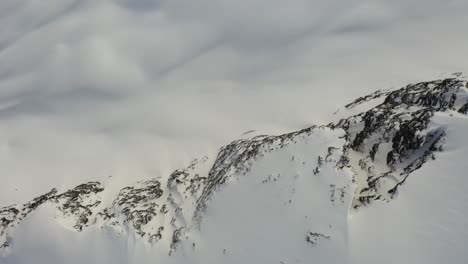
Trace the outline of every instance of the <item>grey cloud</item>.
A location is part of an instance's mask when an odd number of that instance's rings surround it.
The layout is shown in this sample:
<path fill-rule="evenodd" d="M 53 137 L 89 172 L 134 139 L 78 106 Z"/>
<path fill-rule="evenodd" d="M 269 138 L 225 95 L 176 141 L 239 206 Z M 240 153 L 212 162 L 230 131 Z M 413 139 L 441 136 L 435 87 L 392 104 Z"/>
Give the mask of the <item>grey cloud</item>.
<path fill-rule="evenodd" d="M 140 0 L 136 1 L 132 0 L 114 0 L 115 3 L 125 8 L 132 10 L 136 12 L 151 12 L 159 8 L 164 4 L 165 0 Z"/>

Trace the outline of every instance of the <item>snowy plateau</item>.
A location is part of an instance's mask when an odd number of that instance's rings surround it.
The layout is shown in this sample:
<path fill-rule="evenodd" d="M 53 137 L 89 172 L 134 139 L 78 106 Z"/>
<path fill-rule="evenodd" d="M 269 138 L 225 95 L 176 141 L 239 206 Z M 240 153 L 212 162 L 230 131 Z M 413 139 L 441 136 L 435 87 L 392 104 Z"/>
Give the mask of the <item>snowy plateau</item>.
<path fill-rule="evenodd" d="M 276 136 L 264 135 L 245 136 L 220 148 L 217 156 L 202 156 L 164 178 L 147 179 L 119 189 L 108 188 L 106 183 L 95 181 L 82 183 L 75 187 L 61 190 L 55 188 L 26 202 L 0 208 L 0 263 L 372 263 L 467 263 L 468 221 L 466 199 L 467 176 L 468 90 L 466 81 L 454 77 L 408 85 L 400 89 L 380 91 L 361 97 L 341 108 L 335 113 L 336 121 Z"/>

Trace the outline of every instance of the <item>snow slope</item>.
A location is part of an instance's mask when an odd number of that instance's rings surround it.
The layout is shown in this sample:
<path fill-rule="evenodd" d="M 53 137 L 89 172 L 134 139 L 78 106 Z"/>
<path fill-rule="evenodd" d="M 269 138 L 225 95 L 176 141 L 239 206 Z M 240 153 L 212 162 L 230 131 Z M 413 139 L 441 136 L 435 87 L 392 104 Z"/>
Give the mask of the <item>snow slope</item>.
<path fill-rule="evenodd" d="M 278 136 L 261 135 L 237 140 L 221 148 L 216 157 L 208 156 L 195 159 L 185 168 L 176 170 L 166 177 L 144 180 L 118 188 L 110 177 L 106 182 L 88 182 L 67 190 L 53 190 L 26 203 L 0 208 L 1 263 L 152 263 L 157 260 L 163 263 L 375 263 L 439 263 L 444 260 L 453 263 L 467 263 L 468 257 L 464 249 L 468 236 L 466 231 L 468 208 L 464 202 L 464 191 L 468 185 L 465 168 L 468 97 L 467 82 L 456 77 L 408 85 L 396 90 L 386 91 L 359 98 L 336 112 L 336 121 L 322 126 L 314 126 Z"/>

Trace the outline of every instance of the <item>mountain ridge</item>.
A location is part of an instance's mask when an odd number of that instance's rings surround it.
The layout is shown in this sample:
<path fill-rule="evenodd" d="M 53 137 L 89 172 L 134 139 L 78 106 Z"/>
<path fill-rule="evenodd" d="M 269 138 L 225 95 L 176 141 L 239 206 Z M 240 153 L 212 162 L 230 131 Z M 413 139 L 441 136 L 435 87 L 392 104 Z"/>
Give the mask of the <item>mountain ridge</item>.
<path fill-rule="evenodd" d="M 297 157 L 293 154 L 287 162 L 301 162 L 303 166 L 311 166 L 312 170 L 307 169 L 311 177 L 329 177 L 329 171 L 341 171 L 350 178 L 328 183 L 331 204 L 340 203 L 348 210 L 356 210 L 376 200 L 390 201 L 396 197 L 399 188 L 414 171 L 420 168 L 438 152 L 443 150 L 447 126 L 434 122 L 434 116 L 443 115 L 453 119 L 468 113 L 468 89 L 466 81 L 456 78 L 449 78 L 412 84 L 393 91 L 379 91 L 357 99 L 345 106 L 343 111 L 351 110 L 378 100 L 368 109 L 323 126 L 314 126 L 278 136 L 263 135 L 234 141 L 221 148 L 215 158 L 204 157 L 194 160 L 184 169 L 175 170 L 166 180 L 158 178 L 137 182 L 133 185 L 122 188 L 110 204 L 104 203 L 102 196 L 106 191 L 105 185 L 99 182 L 88 182 L 61 193 L 54 189 L 22 205 L 13 205 L 0 208 L 0 251 L 7 252 L 15 240 L 12 234 L 21 221 L 45 204 L 53 205 L 62 220 L 62 225 L 81 232 L 89 227 L 109 228 L 118 233 L 132 232 L 152 245 L 162 243 L 170 255 L 176 252 L 182 242 L 195 245 L 194 233 L 199 232 L 204 215 L 215 195 L 222 192 L 221 187 L 240 180 L 250 173 L 253 165 L 263 158 L 290 146 L 300 144 L 298 148 L 307 146 L 310 139 L 327 142 L 325 138 L 331 137 L 324 151 L 315 156 Z M 330 232 L 312 230 L 306 232 L 304 240 L 313 245 L 335 237 Z M 280 175 L 269 175 L 264 178 L 264 183 L 279 181 Z M 293 204 L 293 197 L 284 203 Z"/>

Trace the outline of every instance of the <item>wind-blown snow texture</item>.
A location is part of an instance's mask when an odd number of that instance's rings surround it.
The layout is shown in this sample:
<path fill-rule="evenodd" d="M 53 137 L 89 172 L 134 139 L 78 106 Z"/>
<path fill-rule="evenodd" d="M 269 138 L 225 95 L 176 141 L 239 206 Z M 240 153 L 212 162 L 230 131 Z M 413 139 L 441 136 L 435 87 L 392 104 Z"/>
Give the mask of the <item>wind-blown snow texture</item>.
<path fill-rule="evenodd" d="M 381 91 L 359 98 L 338 111 L 336 121 L 326 125 L 316 126 L 277 136 L 262 135 L 234 141 L 220 149 L 217 156 L 194 159 L 186 168 L 174 171 L 166 178 L 157 178 L 141 181 L 116 191 L 107 190 L 106 183 L 87 182 L 65 191 L 54 189 L 24 204 L 16 204 L 0 209 L 0 246 L 2 263 L 52 262 L 83 263 L 151 263 L 157 260 L 163 263 L 356 263 L 394 263 L 399 257 L 403 263 L 439 263 L 444 260 L 454 263 L 467 263 L 468 256 L 462 246 L 468 241 L 467 222 L 468 209 L 464 203 L 464 190 L 468 183 L 466 176 L 466 144 L 465 135 L 468 131 L 468 88 L 466 80 L 450 78 L 413 84 L 393 91 Z M 53 230 L 65 228 L 75 232 L 62 235 L 66 245 L 75 240 L 78 249 L 68 251 L 65 245 L 56 245 L 56 252 L 45 252 L 38 245 L 27 243 L 31 235 L 44 236 L 45 244 L 58 244 L 39 231 L 44 225 Z M 94 253 L 84 257 L 89 242 L 96 240 Z M 405 210 L 419 210 L 419 214 L 406 215 Z"/>

